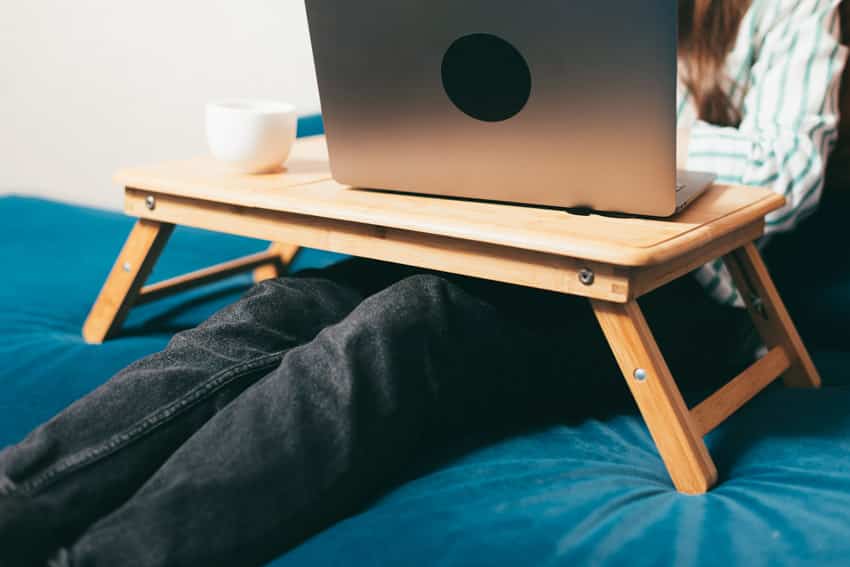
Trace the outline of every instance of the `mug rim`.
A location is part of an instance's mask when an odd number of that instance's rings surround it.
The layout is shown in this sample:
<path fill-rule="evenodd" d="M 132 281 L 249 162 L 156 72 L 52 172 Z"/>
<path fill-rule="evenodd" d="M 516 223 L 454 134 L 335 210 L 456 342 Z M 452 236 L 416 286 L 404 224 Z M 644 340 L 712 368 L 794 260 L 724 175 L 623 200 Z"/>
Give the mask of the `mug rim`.
<path fill-rule="evenodd" d="M 240 98 L 229 98 L 208 102 L 206 106 L 208 110 L 214 110 L 238 113 L 257 114 L 290 114 L 296 111 L 295 105 L 284 101 L 268 99 Z"/>

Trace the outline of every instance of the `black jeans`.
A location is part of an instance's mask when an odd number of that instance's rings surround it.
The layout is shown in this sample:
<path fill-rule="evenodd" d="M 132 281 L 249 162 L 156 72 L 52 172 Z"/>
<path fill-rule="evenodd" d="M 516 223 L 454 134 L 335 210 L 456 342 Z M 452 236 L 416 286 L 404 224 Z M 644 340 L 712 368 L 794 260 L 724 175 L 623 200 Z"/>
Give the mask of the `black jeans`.
<path fill-rule="evenodd" d="M 627 400 L 626 388 L 586 301 L 577 298 L 363 260 L 351 260 L 329 268 L 264 282 L 196 328 L 177 334 L 165 350 L 140 360 L 30 434 L 25 440 L 0 452 L 0 566 L 45 564 L 82 566 L 247 565 L 263 563 L 331 523 L 355 511 L 393 483 L 418 454 L 465 432 L 586 415 L 614 400 Z M 745 314 L 713 305 L 687 278 L 652 296 L 643 304 L 674 370 L 721 372 L 728 356 L 741 354 Z"/>

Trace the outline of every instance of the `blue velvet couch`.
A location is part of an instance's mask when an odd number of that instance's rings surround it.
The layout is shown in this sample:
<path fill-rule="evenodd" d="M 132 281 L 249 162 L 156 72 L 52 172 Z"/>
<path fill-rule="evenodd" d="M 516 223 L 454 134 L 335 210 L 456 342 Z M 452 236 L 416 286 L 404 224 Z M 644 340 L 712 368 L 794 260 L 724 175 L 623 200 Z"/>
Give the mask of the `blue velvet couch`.
<path fill-rule="evenodd" d="M 519 431 L 492 438 L 468 437 L 412 466 L 408 480 L 373 503 L 369 508 L 319 534 L 274 562 L 274 567 L 337 565 L 681 565 L 850 565 L 850 261 L 839 213 L 847 199 L 839 197 L 802 228 L 794 239 L 776 240 L 767 258 L 825 380 L 821 391 L 789 391 L 776 384 L 706 439 L 720 469 L 721 485 L 706 496 L 685 496 L 675 492 L 635 407 L 532 431 Z M 243 275 L 134 310 L 120 336 L 99 347 L 84 344 L 79 328 L 133 222 L 123 215 L 11 195 L 0 202 L 0 446 L 16 442 L 31 429 L 135 359 L 162 348 L 175 331 L 196 324 L 243 292 L 252 282 Z M 152 276 L 156 280 L 263 249 L 268 243 L 182 228 L 178 229 Z M 309 250 L 298 257 L 294 269 L 336 262 L 338 255 Z M 301 134 L 320 132 L 322 124 L 316 118 L 302 122 Z"/>

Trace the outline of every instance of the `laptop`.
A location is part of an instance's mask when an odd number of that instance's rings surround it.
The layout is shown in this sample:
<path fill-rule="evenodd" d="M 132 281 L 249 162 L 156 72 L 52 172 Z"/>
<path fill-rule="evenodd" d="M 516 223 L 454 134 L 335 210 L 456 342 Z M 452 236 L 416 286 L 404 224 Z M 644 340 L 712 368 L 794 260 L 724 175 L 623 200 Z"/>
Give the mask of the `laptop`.
<path fill-rule="evenodd" d="M 616 0 L 603 6 L 596 0 L 544 0 L 527 3 L 499 0 L 305 0 L 333 176 L 340 183 L 356 187 L 573 209 L 584 209 L 663 217 L 684 209 L 715 180 L 711 174 L 676 171 L 677 5 L 666 0 Z"/>

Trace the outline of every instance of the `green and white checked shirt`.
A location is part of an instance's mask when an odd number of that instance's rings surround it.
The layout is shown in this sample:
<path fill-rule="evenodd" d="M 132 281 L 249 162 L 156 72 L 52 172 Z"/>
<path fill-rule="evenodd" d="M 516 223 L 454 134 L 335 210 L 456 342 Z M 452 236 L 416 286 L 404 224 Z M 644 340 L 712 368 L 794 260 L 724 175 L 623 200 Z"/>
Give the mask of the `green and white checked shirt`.
<path fill-rule="evenodd" d="M 770 187 L 787 198 L 787 206 L 766 218 L 766 235 L 790 230 L 817 208 L 823 187 L 826 162 L 837 138 L 839 85 L 848 50 L 840 44 L 839 0 L 755 0 L 742 23 L 736 45 L 726 61 L 726 91 L 743 118 L 739 128 L 721 127 L 698 120 L 692 98 L 680 82 L 678 90 L 678 128 L 691 128 L 687 169 L 718 174 L 718 182 Z M 742 301 L 723 263 L 719 260 L 698 270 L 695 275 L 710 295 L 725 304 L 743 306 Z"/>

